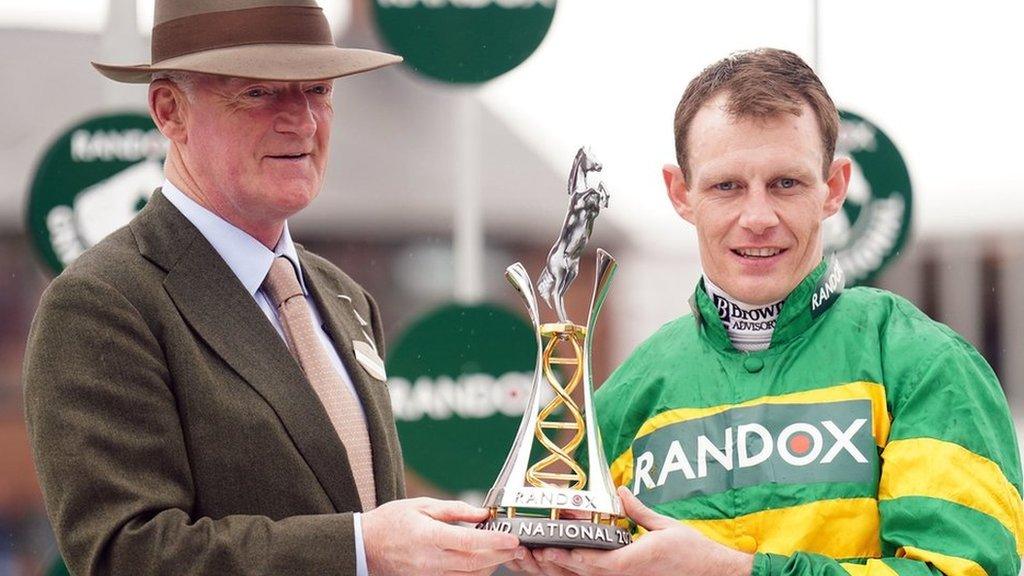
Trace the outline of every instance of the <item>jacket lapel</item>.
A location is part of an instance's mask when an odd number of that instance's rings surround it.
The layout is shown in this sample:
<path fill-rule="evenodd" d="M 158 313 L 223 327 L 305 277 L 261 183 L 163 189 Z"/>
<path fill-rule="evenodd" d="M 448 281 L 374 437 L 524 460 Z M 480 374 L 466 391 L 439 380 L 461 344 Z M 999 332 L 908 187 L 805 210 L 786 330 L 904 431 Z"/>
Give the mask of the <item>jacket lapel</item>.
<path fill-rule="evenodd" d="M 161 194 L 156 193 L 133 226 L 143 254 L 167 270 L 164 286 L 182 315 L 200 338 L 222 359 L 265 399 L 277 414 L 292 440 L 338 511 L 360 510 L 358 496 L 345 451 L 322 405 L 275 329 L 232 271 L 200 233 Z"/>
<path fill-rule="evenodd" d="M 335 348 L 357 391 L 366 417 L 371 444 L 374 469 L 374 475 L 378 501 L 385 502 L 396 498 L 393 479 L 399 472 L 391 455 L 398 454 L 399 447 L 390 445 L 388 430 L 395 426 L 389 411 L 390 400 L 388 389 L 384 382 L 374 379 L 356 358 L 353 341 L 361 341 L 373 346 L 372 330 L 369 326 L 363 327 L 351 303 L 338 294 L 356 299 L 362 298 L 362 294 L 345 294 L 335 275 L 323 269 L 312 259 L 308 257 L 303 249 L 299 248 L 298 252 L 308 288 L 325 324 L 324 328 L 333 341 Z"/>

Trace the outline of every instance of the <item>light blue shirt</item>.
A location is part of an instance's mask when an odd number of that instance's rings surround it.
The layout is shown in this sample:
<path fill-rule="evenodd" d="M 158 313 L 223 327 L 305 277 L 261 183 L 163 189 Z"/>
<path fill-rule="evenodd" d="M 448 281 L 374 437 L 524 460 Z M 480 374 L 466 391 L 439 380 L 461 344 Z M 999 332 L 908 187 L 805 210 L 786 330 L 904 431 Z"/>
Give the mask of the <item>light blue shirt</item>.
<path fill-rule="evenodd" d="M 185 194 L 169 181 L 165 180 L 162 186 L 162 193 L 201 233 L 225 262 L 256 302 L 282 338 L 286 340 L 275 308 L 265 293 L 260 288 L 275 259 L 280 256 L 287 257 L 295 267 L 306 300 L 312 312 L 319 339 L 328 353 L 331 362 L 354 397 L 359 399 L 354 386 L 331 340 L 323 328 L 323 320 L 305 284 L 299 259 L 286 222 L 281 237 L 273 251 L 246 233 L 204 207 Z M 361 515 L 357 513 L 353 514 L 358 576 L 368 576 L 364 545 L 362 540 Z"/>

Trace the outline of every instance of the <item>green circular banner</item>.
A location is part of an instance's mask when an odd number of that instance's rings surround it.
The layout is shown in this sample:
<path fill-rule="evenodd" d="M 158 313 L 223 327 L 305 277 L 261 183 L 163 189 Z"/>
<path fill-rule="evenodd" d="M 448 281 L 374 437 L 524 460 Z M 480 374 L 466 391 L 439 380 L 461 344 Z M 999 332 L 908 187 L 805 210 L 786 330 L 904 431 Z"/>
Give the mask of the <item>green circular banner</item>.
<path fill-rule="evenodd" d="M 834 252 L 846 275 L 848 286 L 870 282 L 898 256 L 908 240 L 913 206 L 910 178 L 905 162 L 896 147 L 883 131 L 864 118 L 847 111 L 840 111 L 841 126 L 835 154 L 851 157 L 853 164 L 847 197 L 841 210 L 824 222 L 825 252 Z"/>
<path fill-rule="evenodd" d="M 140 209 L 163 180 L 163 161 L 167 152 L 167 142 L 147 114 L 127 113 L 90 118 L 68 129 L 47 149 L 37 167 L 29 190 L 26 214 L 26 225 L 39 256 L 57 274 L 84 251 L 113 231 L 125 225 Z"/>
<path fill-rule="evenodd" d="M 541 43 L 551 25 L 557 0 L 374 0 L 375 18 L 382 36 L 394 51 L 402 56 L 409 67 L 426 76 L 449 83 L 470 84 L 485 82 L 511 70 L 527 59 Z"/>
<path fill-rule="evenodd" d="M 407 468 L 432 486 L 454 495 L 485 492 L 491 488 L 511 447 L 529 399 L 537 351 L 534 330 L 523 318 L 496 305 L 461 306 L 452 304 L 444 306 L 420 318 L 401 335 L 389 351 L 387 363 L 388 381 L 397 427 Z"/>

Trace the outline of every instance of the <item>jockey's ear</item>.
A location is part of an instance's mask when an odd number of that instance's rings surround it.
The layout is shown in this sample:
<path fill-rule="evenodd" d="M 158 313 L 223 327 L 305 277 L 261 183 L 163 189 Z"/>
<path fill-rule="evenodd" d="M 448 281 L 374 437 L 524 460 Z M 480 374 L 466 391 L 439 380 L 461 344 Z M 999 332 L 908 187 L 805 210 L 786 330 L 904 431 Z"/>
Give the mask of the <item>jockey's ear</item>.
<path fill-rule="evenodd" d="M 663 166 L 663 176 L 668 196 L 676 211 L 682 218 L 693 224 L 693 213 L 685 180 L 681 170 L 677 165 L 671 164 L 667 164 Z"/>

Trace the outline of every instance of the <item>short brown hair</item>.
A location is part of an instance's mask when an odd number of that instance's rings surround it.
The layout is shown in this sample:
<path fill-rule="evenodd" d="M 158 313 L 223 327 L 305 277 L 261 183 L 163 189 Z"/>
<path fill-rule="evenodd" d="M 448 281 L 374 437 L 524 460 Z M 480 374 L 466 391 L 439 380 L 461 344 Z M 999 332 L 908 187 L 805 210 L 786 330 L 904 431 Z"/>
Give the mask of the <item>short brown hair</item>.
<path fill-rule="evenodd" d="M 720 93 L 728 94 L 726 110 L 734 118 L 768 118 L 784 113 L 800 116 L 803 103 L 809 105 L 818 119 L 823 149 L 823 171 L 826 178 L 833 158 L 839 125 L 838 113 L 832 100 L 814 71 L 797 55 L 788 51 L 769 48 L 735 53 L 707 67 L 689 83 L 676 109 L 674 126 L 677 161 L 685 177 L 689 177 L 687 165 L 687 140 L 689 127 L 694 117 L 704 104 Z"/>

